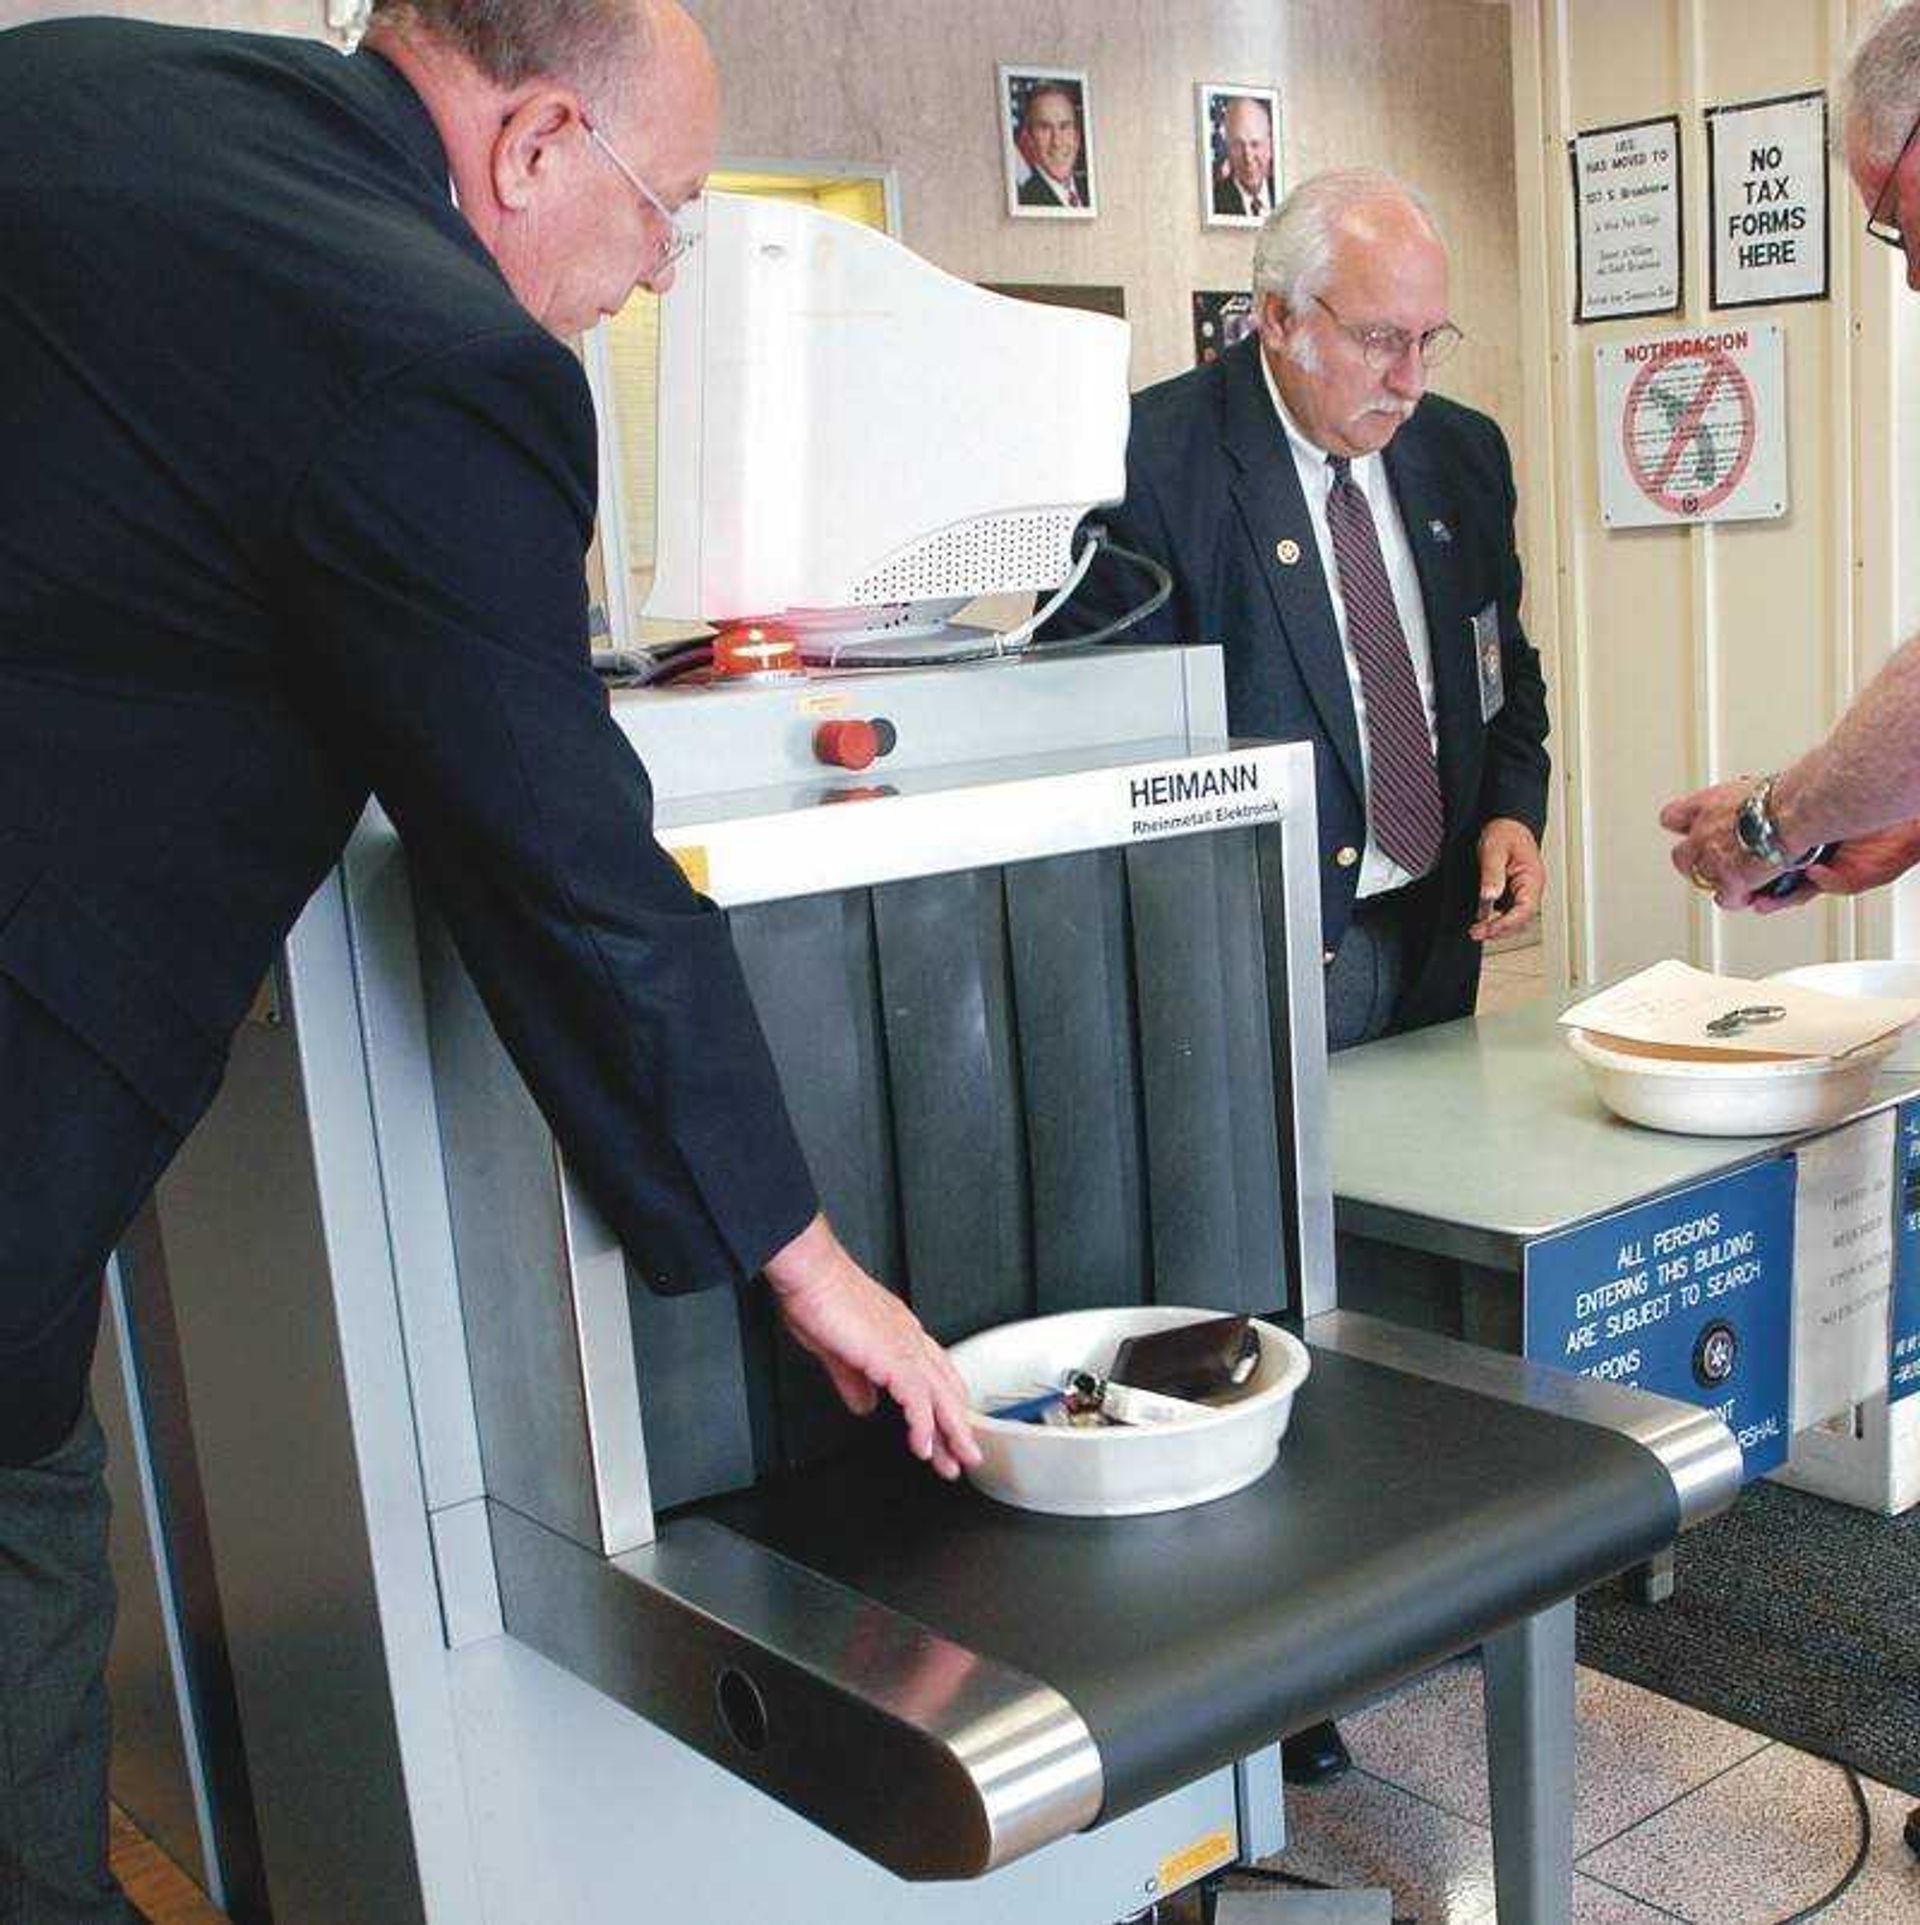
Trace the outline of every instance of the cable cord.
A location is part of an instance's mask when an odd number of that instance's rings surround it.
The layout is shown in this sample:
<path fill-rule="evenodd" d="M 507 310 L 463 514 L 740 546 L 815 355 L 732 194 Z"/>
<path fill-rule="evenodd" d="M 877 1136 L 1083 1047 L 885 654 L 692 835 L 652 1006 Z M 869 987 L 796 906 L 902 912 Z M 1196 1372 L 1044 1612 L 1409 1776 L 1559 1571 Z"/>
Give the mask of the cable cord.
<path fill-rule="evenodd" d="M 650 649 L 617 648 L 605 652 L 605 659 L 594 661 L 593 668 L 607 687 L 617 689 L 643 688 L 659 685 L 711 662 L 712 638 L 697 638 Z"/>
<path fill-rule="evenodd" d="M 1117 559 L 1132 563 L 1148 573 L 1155 581 L 1155 590 L 1146 600 L 1099 628 L 1087 633 L 1031 644 L 1026 653 L 1049 653 L 1098 645 L 1109 641 L 1133 628 L 1163 607 L 1170 598 L 1173 590 L 1173 577 L 1157 559 L 1114 543 L 1103 527 L 1095 526 L 1087 531 L 1090 537 L 1087 559 L 1089 566 L 1094 551 L 1102 547 Z"/>
<path fill-rule="evenodd" d="M 1093 526 L 1083 530 L 1087 537 L 1065 582 L 1021 624 L 1011 630 L 953 648 L 931 651 L 864 652 L 844 665 L 850 668 L 910 668 L 954 665 L 996 659 L 1013 659 L 1088 647 L 1107 641 L 1137 625 L 1164 605 L 1172 593 L 1172 577 L 1157 560 L 1111 543 L 1104 528 Z M 1101 628 L 1087 634 L 1036 642 L 1032 638 L 1078 588 L 1102 547 L 1116 557 L 1136 564 L 1154 576 L 1156 590 L 1145 600 Z M 816 665 L 837 666 L 847 644 L 843 641 L 820 654 L 804 650 L 806 660 Z"/>
<path fill-rule="evenodd" d="M 1841 1899 L 1856 1882 L 1870 1855 L 1872 1836 L 1871 1812 L 1859 1774 L 1852 1766 L 1841 1761 L 1829 1758 L 1821 1760 L 1833 1765 L 1844 1774 L 1854 1803 L 1859 1827 L 1859 1837 L 1853 1860 L 1838 1882 L 1825 1894 L 1810 1905 L 1778 1921 L 1775 1925 L 1803 1925 L 1818 1917 Z"/>
<path fill-rule="evenodd" d="M 874 669 L 937 667 L 1082 649 L 1108 642 L 1138 625 L 1164 606 L 1172 594 L 1172 576 L 1158 560 L 1113 543 L 1104 528 L 1096 525 L 1085 529 L 1086 538 L 1064 583 L 1016 627 L 948 650 L 867 651 L 845 663 L 848 668 Z M 1077 589 L 1102 548 L 1118 559 L 1135 564 L 1153 578 L 1156 587 L 1146 599 L 1092 632 L 1042 641 L 1032 639 Z M 611 650 L 614 659 L 595 665 L 609 687 L 660 687 L 700 671 L 711 663 L 711 640 L 680 643 L 659 651 Z M 839 667 L 849 642 L 842 637 L 824 648 L 812 649 L 802 643 L 802 657 L 811 666 Z"/>
<path fill-rule="evenodd" d="M 897 653 L 864 652 L 847 665 L 854 668 L 943 666 L 1026 653 L 1032 634 L 1061 607 L 1082 581 L 1100 544 L 1097 535 L 1083 546 L 1061 587 L 1017 626 L 956 648 L 931 652 L 904 650 Z M 850 645 L 849 638 L 840 638 L 820 657 L 802 649 L 806 659 L 832 667 L 840 666 L 843 652 Z"/>

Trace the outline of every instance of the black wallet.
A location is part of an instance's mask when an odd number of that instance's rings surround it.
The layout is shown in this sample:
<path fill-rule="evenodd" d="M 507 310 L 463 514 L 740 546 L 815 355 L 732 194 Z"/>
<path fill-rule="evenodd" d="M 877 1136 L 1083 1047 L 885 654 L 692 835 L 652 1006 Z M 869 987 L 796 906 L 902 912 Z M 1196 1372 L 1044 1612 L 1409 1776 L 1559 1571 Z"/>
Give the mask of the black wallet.
<path fill-rule="evenodd" d="M 1260 1340 L 1249 1316 L 1243 1314 L 1218 1317 L 1124 1339 L 1117 1352 L 1108 1377 L 1117 1383 L 1174 1397 L 1201 1399 L 1240 1387 L 1253 1375 L 1260 1359 Z"/>

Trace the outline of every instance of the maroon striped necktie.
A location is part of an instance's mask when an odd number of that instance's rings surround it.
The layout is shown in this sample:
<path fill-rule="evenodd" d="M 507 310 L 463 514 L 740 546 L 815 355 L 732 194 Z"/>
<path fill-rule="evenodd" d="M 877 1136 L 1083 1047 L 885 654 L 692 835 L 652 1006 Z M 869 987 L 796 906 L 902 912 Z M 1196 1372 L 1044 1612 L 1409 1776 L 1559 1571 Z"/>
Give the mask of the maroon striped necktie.
<path fill-rule="evenodd" d="M 1433 747 L 1407 641 L 1396 610 L 1371 509 L 1345 458 L 1328 456 L 1332 479 L 1327 501 L 1328 525 L 1347 622 L 1347 639 L 1360 671 L 1368 749 L 1369 823 L 1374 843 L 1394 862 L 1417 878 L 1432 868 L 1442 839 L 1442 807 Z"/>

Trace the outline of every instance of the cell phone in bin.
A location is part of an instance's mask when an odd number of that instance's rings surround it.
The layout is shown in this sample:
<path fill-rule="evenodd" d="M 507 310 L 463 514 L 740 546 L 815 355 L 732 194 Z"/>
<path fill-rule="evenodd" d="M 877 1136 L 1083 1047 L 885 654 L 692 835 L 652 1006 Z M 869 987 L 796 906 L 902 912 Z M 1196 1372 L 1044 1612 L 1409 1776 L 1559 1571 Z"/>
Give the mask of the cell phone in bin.
<path fill-rule="evenodd" d="M 1774 899 L 1787 899 L 1813 887 L 1804 872 L 1813 865 L 1828 862 L 1838 847 L 1837 843 L 1822 843 L 1810 850 L 1797 862 L 1756 890 L 1754 894 Z"/>
<path fill-rule="evenodd" d="M 1113 1382 L 1174 1397 L 1204 1400 L 1246 1385 L 1258 1367 L 1261 1341 L 1249 1315 L 1230 1315 L 1127 1338 L 1120 1345 L 1108 1376 Z"/>

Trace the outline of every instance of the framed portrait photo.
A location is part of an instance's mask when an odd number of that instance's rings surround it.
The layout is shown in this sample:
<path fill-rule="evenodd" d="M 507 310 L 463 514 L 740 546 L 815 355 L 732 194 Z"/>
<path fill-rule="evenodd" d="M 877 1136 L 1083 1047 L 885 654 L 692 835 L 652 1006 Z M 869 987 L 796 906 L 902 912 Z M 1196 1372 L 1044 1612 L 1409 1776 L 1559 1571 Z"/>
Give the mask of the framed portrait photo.
<path fill-rule="evenodd" d="M 1196 87 L 1197 135 L 1200 205 L 1204 225 L 1257 229 L 1271 212 L 1281 191 L 1279 95 L 1275 89 L 1234 84 L 1201 82 Z"/>
<path fill-rule="evenodd" d="M 999 67 L 998 103 L 1008 214 L 1015 218 L 1089 220 L 1097 213 L 1089 87 L 1085 73 L 1026 65 Z"/>

